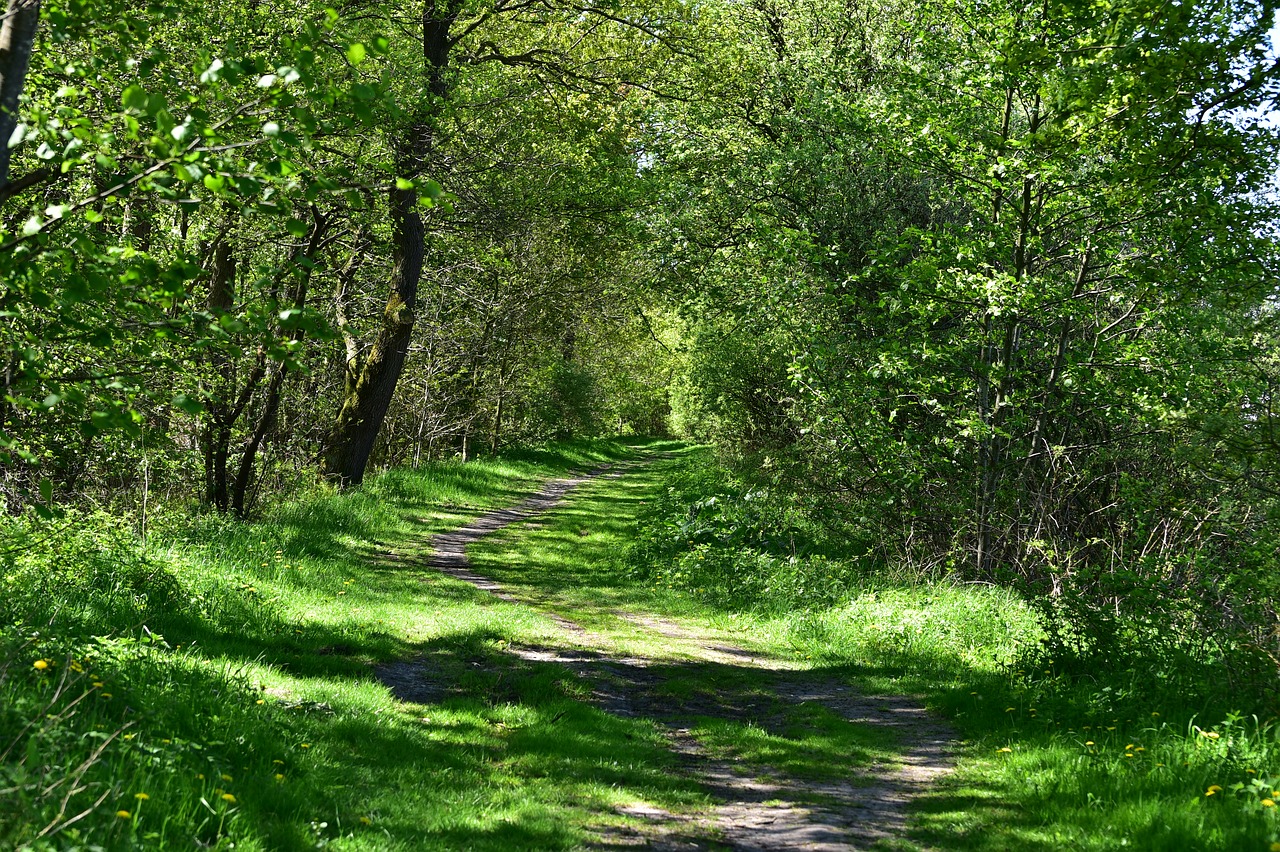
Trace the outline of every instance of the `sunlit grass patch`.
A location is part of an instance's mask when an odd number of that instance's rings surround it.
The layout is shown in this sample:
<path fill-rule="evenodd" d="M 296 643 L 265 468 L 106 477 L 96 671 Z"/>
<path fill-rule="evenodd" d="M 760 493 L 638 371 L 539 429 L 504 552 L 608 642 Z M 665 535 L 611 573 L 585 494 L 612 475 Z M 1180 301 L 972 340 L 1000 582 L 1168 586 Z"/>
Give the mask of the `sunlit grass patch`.
<path fill-rule="evenodd" d="M 488 684 L 462 659 L 454 697 L 432 709 L 406 712 L 372 676 L 375 664 L 416 655 L 432 642 L 457 659 L 460 637 L 491 635 L 498 643 L 544 634 L 545 622 L 519 607 L 499 604 L 466 584 L 433 575 L 417 562 L 425 537 L 490 508 L 519 501 L 545 479 L 625 455 L 623 446 L 580 444 L 558 453 L 389 473 L 348 495 L 319 491 L 274 509 L 259 523 L 168 514 L 144 555 L 126 526 L 102 517 L 79 517 L 55 538 L 19 519 L 4 521 L 12 548 L 0 574 L 8 592 L 0 601 L 0 847 L 13 848 L 45 837 L 58 844 L 90 843 L 110 849 L 143 846 L 260 849 L 315 848 L 317 844 L 366 849 L 568 848 L 582 840 L 582 828 L 619 797 L 646 795 L 676 802 L 697 794 L 658 777 L 663 763 L 651 737 L 617 725 L 601 738 L 600 753 L 628 757 L 628 765 L 651 767 L 647 781 L 632 790 L 614 786 L 614 776 L 573 753 L 510 744 L 535 735 L 582 750 L 582 740 L 564 734 L 600 728 L 599 720 L 542 709 L 576 702 L 545 673 L 507 672 L 513 702 L 500 708 L 487 701 Z M 516 777 L 504 761 L 530 775 Z"/>

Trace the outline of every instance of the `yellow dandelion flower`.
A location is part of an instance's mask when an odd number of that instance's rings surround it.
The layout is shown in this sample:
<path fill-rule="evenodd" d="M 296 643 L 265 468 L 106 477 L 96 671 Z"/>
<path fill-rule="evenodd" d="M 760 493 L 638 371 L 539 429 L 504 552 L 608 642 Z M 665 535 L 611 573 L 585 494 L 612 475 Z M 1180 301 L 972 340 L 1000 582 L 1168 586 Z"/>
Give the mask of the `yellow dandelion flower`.
<path fill-rule="evenodd" d="M 142 801 L 148 800 L 150 798 L 148 794 L 144 792 L 139 792 L 134 795 L 135 799 Z"/>
<path fill-rule="evenodd" d="M 266 702 L 262 699 L 258 699 L 255 703 L 257 705 L 262 705 Z"/>
<path fill-rule="evenodd" d="M 163 739 L 160 741 L 164 744 L 172 744 L 172 740 L 170 739 Z"/>
<path fill-rule="evenodd" d="M 221 799 L 229 803 L 236 803 L 236 797 L 230 793 L 225 793 L 221 795 Z"/>
<path fill-rule="evenodd" d="M 34 668 L 41 671 L 48 669 L 52 663 L 48 660 L 44 659 L 39 659 L 41 660 L 36 660 L 33 664 Z"/>
<path fill-rule="evenodd" d="M 1138 748 L 1134 749 L 1135 753 L 1138 753 L 1146 751 L 1145 747 L 1136 747 Z"/>
<path fill-rule="evenodd" d="M 999 750 L 1000 753 L 1011 753 L 1012 749 L 1008 747 L 1004 747 L 1000 749 Z"/>
<path fill-rule="evenodd" d="M 1117 729 L 1113 726 L 1109 726 L 1105 729 L 1108 731 L 1113 731 Z"/>
<path fill-rule="evenodd" d="M 1134 744 L 1127 744 L 1125 748 L 1126 751 L 1134 749 Z"/>
<path fill-rule="evenodd" d="M 301 743 L 299 747 L 303 749 L 308 749 L 310 748 L 310 744 L 308 743 Z"/>
<path fill-rule="evenodd" d="M 202 773 L 199 774 L 195 777 L 199 780 L 204 780 L 206 776 Z"/>
<path fill-rule="evenodd" d="M 1273 842 L 1270 847 L 1270 852 L 1280 852 L 1280 842 Z"/>
<path fill-rule="evenodd" d="M 1211 785 L 1206 792 L 1204 796 L 1212 796 L 1219 792 L 1221 792 L 1222 788 L 1220 785 Z"/>
<path fill-rule="evenodd" d="M 284 761 L 277 759 L 273 760 L 273 764 L 278 765 L 283 765 Z"/>
<path fill-rule="evenodd" d="M 1154 710 L 1151 714 L 1152 717 L 1159 717 L 1161 714 L 1158 712 L 1154 712 Z"/>
<path fill-rule="evenodd" d="M 1090 747 L 1095 745 L 1095 741 L 1086 741 L 1084 746 L 1090 746 Z"/>
<path fill-rule="evenodd" d="M 113 697 L 112 693 L 106 692 L 102 693 L 101 692 L 101 697 L 105 699 L 109 699 Z"/>
<path fill-rule="evenodd" d="M 368 816 L 363 816 L 359 818 L 360 823 L 364 825 L 371 825 L 372 820 Z"/>
<path fill-rule="evenodd" d="M 1275 807 L 1276 803 L 1273 799 L 1269 798 L 1261 799 L 1261 805 L 1264 807 Z"/>
<path fill-rule="evenodd" d="M 127 819 L 131 818 L 131 814 L 128 810 L 117 810 L 116 815 L 117 817 L 123 819 Z"/>
<path fill-rule="evenodd" d="M 277 782 L 282 782 L 285 780 L 285 776 L 281 773 L 277 773 L 274 777 Z"/>
<path fill-rule="evenodd" d="M 96 688 L 100 688 L 104 686 L 104 683 L 100 681 L 96 681 L 92 682 L 92 687 Z"/>
<path fill-rule="evenodd" d="M 224 781 L 230 782 L 234 780 L 232 776 L 228 774 L 223 774 L 219 777 Z"/>
<path fill-rule="evenodd" d="M 1012 707 L 1007 707 L 1005 712 L 1013 712 L 1016 708 L 1011 706 Z"/>

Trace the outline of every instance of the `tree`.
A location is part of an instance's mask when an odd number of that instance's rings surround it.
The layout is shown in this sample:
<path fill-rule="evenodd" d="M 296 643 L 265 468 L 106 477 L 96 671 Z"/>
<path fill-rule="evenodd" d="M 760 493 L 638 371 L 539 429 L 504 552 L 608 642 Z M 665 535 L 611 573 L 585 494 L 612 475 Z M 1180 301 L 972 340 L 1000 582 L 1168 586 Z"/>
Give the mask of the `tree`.
<path fill-rule="evenodd" d="M 1206 565 L 1238 562 L 1223 543 L 1255 536 L 1258 527 L 1213 531 L 1237 496 L 1197 474 L 1186 447 L 1209 412 L 1245 428 L 1247 401 L 1265 395 L 1244 366 L 1257 357 L 1256 320 L 1274 293 L 1273 207 L 1257 190 L 1270 184 L 1276 160 L 1276 132 L 1250 119 L 1275 96 L 1277 64 L 1265 47 L 1274 9 L 1265 3 L 1157 5 L 1000 4 L 894 7 L 757 2 L 707 17 L 712 69 L 740 68 L 701 80 L 707 98 L 691 109 L 671 109 L 652 149 L 672 181 L 667 220 L 678 237 L 663 249 L 694 274 L 695 298 L 681 299 L 700 327 L 685 396 L 716 416 L 758 470 L 808 493 L 885 561 L 947 567 L 985 581 L 1012 581 L 1101 648 L 1116 624 L 1223 615 L 1187 603 L 1219 580 Z M 1169 607 L 1151 604 L 1155 588 L 1168 588 Z M 751 358 L 731 334 L 767 352 Z"/>

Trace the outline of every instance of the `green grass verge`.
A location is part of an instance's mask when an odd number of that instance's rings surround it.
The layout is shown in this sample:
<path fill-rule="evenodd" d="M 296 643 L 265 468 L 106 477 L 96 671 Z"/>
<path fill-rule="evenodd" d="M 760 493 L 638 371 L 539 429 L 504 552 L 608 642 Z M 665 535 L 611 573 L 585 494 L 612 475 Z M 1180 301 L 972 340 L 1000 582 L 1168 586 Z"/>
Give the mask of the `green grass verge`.
<path fill-rule="evenodd" d="M 872 693 L 914 694 L 953 722 L 961 739 L 958 770 L 917 803 L 911 835 L 894 847 L 969 850 L 1269 850 L 1280 841 L 1280 729 L 1264 707 L 1240 705 L 1247 697 L 1224 689 L 1226 660 L 1127 659 L 1087 670 L 1045 657 L 1034 611 L 1009 591 L 985 585 L 916 582 L 830 565 L 837 553 L 828 542 L 819 551 L 818 569 L 839 575 L 839 583 L 813 583 L 820 603 L 806 608 L 795 596 L 809 579 L 797 568 L 775 571 L 784 604 L 735 605 L 725 589 L 740 579 L 729 575 L 716 589 L 714 570 L 679 568 L 692 562 L 737 562 L 747 536 L 737 530 L 719 540 L 705 538 L 666 560 L 657 571 L 638 571 L 625 552 L 628 540 L 646 541 L 653 528 L 627 529 L 641 502 L 667 499 L 668 484 L 702 463 L 694 450 L 617 481 L 598 481 L 538 528 L 488 539 L 472 548 L 474 563 L 528 599 L 615 638 L 622 649 L 655 656 L 679 654 L 679 644 L 621 618 L 623 612 L 662 612 L 695 629 L 709 630 L 768 655 L 809 666 L 814 675 L 845 679 Z M 893 758 L 893 743 L 825 730 L 822 722 L 792 718 L 779 732 L 707 719 L 697 733 L 715 750 L 819 779 L 833 767 Z M 697 690 L 702 675 L 678 688 Z"/>
<path fill-rule="evenodd" d="M 620 820 L 613 807 L 639 799 L 680 808 L 704 795 L 668 771 L 673 760 L 652 724 L 611 718 L 581 701 L 581 686 L 560 667 L 520 662 L 501 650 L 509 641 L 536 641 L 549 630 L 546 620 L 414 564 L 425 538 L 492 507 L 513 504 L 547 478 L 633 454 L 625 445 L 583 444 L 509 458 L 390 472 L 351 494 L 318 493 L 277 508 L 258 524 L 217 518 L 173 519 L 144 555 L 123 525 L 106 517 L 76 516 L 55 529 L 6 520 L 0 617 L 0 849 L 104 848 L 371 849 L 566 849 L 581 845 L 589 827 Z M 421 659 L 420 679 L 440 687 L 425 705 L 398 703 L 373 675 L 375 665 Z"/>
<path fill-rule="evenodd" d="M 1280 776 L 1276 727 L 1271 720 L 1231 715 L 1236 697 L 1218 688 L 1226 661 L 1116 661 L 1111 668 L 1083 671 L 1040 654 L 1035 616 L 1019 599 L 995 587 L 903 582 L 841 563 L 837 542 L 817 542 L 818 584 L 795 562 L 751 555 L 768 584 L 737 573 L 728 580 L 757 595 L 777 594 L 786 603 L 742 605 L 705 582 L 750 544 L 742 537 L 698 542 L 657 574 L 638 571 L 627 549 L 652 531 L 633 519 L 671 495 L 667 483 L 699 455 L 688 449 L 617 479 L 599 479 L 536 524 L 519 525 L 472 548 L 477 570 L 500 579 L 533 605 L 510 604 L 419 567 L 427 538 L 489 508 L 516 502 L 544 479 L 633 455 L 622 445 L 581 445 L 512 458 L 389 473 L 350 495 L 320 492 L 275 508 L 260 524 L 174 516 L 145 554 L 118 520 L 82 515 L 54 528 L 5 519 L 0 587 L 0 848 L 63 848 L 414 849 L 571 849 L 602 825 L 625 823 L 616 806 L 641 801 L 679 812 L 707 806 L 706 794 L 673 772 L 674 759 L 652 721 L 607 716 L 584 701 L 584 685 L 563 667 L 515 658 L 508 645 L 565 642 L 549 611 L 573 618 L 623 652 L 656 658 L 672 696 L 722 702 L 726 696 L 763 708 L 759 724 L 697 714 L 689 728 L 716 755 L 822 782 L 870 761 L 893 761 L 900 744 L 812 707 L 769 701 L 767 679 L 751 668 L 695 660 L 679 642 L 624 616 L 651 612 L 806 669 L 795 676 L 838 678 L 870 691 L 917 694 L 953 721 L 964 740 L 958 771 L 916 805 L 912 833 L 896 848 L 1266 850 L 1279 840 L 1273 784 Z M 418 702 L 402 704 L 372 675 L 376 666 L 417 659 Z"/>

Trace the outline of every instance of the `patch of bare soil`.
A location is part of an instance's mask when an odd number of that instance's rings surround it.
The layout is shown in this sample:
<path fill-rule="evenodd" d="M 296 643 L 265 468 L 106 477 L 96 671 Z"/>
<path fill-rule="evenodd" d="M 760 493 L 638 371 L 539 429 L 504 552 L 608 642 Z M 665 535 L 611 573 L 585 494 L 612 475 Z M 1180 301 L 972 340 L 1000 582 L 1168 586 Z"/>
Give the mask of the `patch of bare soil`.
<path fill-rule="evenodd" d="M 642 828 L 603 830 L 591 849 L 713 850 L 864 850 L 903 835 L 910 800 L 951 769 L 954 733 L 910 696 L 863 696 L 844 683 L 809 675 L 788 661 L 769 658 L 725 642 L 721 637 L 654 616 L 617 613 L 632 623 L 670 638 L 673 646 L 707 672 L 753 669 L 753 678 L 717 678 L 715 692 L 683 695 L 665 688 L 681 664 L 662 660 L 617 655 L 606 640 L 561 615 L 543 610 L 568 634 L 565 646 L 511 646 L 507 650 L 523 660 L 561 664 L 590 686 L 592 702 L 605 711 L 619 716 L 642 716 L 662 723 L 684 771 L 704 785 L 719 804 L 706 814 L 674 814 L 649 804 L 632 805 L 621 812 L 643 819 Z M 855 724 L 893 732 L 899 761 L 833 773 L 835 780 L 819 781 L 790 777 L 772 767 L 744 764 L 710 754 L 689 731 L 695 719 L 709 717 L 770 727 L 780 719 L 779 705 L 816 704 Z M 542 491 L 514 507 L 489 513 L 456 530 L 432 538 L 426 566 L 512 602 L 526 603 L 493 580 L 473 572 L 466 555 L 466 546 L 482 537 L 556 507 L 572 489 L 612 469 L 608 465 L 589 473 L 549 483 Z M 449 687 L 433 682 L 426 660 L 398 662 L 378 669 L 379 677 L 400 700 L 421 703 L 437 701 L 449 695 Z"/>

